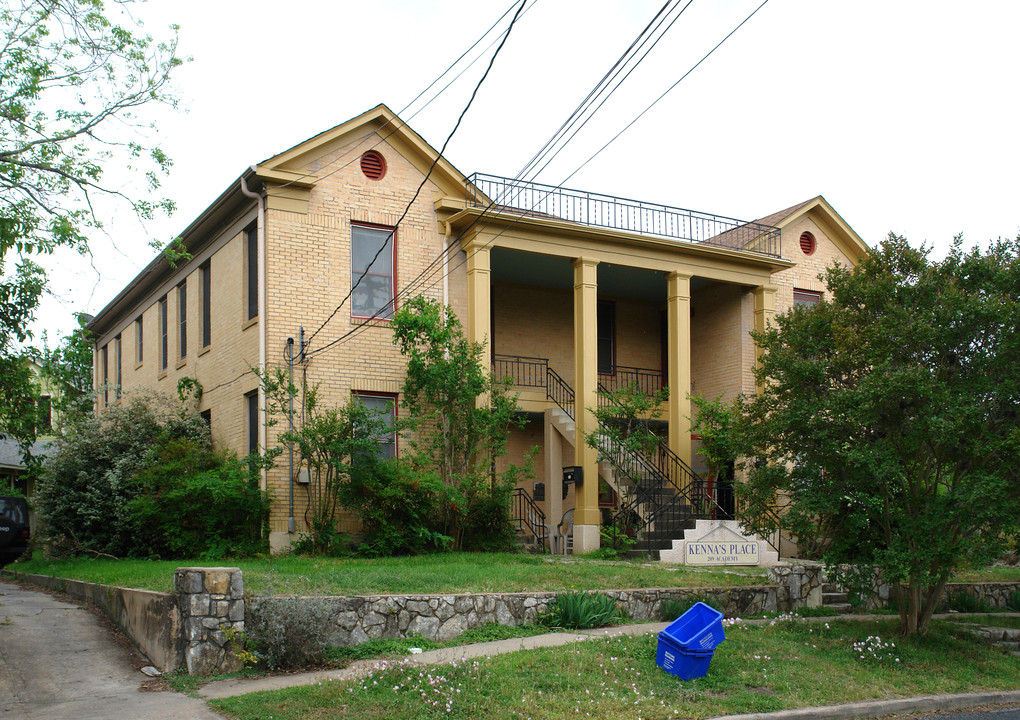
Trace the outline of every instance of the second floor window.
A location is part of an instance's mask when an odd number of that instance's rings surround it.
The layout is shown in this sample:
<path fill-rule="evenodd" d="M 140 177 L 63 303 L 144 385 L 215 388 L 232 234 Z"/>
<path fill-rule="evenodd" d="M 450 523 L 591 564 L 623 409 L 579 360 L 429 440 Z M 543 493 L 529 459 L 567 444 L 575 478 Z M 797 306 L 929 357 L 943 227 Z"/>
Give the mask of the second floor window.
<path fill-rule="evenodd" d="M 209 347 L 211 343 L 211 264 L 207 261 L 200 268 L 201 289 L 200 287 L 201 304 L 202 347 Z"/>
<path fill-rule="evenodd" d="M 168 318 L 167 297 L 163 296 L 159 301 L 158 305 L 159 319 L 159 326 L 161 343 L 160 348 L 160 370 L 166 370 L 168 366 Z"/>
<path fill-rule="evenodd" d="M 793 292 L 793 302 L 794 306 L 813 306 L 819 304 L 821 300 L 822 293 L 818 291 L 804 290 L 795 288 Z"/>
<path fill-rule="evenodd" d="M 119 400 L 121 396 L 122 374 L 122 339 L 120 335 L 115 336 L 115 397 Z"/>
<path fill-rule="evenodd" d="M 352 224 L 351 260 L 352 274 L 351 313 L 353 317 L 366 318 L 392 318 L 395 293 L 394 266 L 395 229 Z"/>
<path fill-rule="evenodd" d="M 258 243 L 257 226 L 253 225 L 246 232 L 246 287 L 247 309 L 247 319 L 252 319 L 258 316 L 259 311 L 258 306 Z"/>
<path fill-rule="evenodd" d="M 178 310 L 179 332 L 179 357 L 184 358 L 187 354 L 187 286 L 186 281 L 178 285 Z"/>

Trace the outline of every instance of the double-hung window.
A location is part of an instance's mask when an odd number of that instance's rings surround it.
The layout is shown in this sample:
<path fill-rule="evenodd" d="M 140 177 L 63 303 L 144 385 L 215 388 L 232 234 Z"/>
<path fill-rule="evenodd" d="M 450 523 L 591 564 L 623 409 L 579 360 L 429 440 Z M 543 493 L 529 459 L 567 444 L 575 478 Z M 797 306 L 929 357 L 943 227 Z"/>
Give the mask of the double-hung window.
<path fill-rule="evenodd" d="M 167 370 L 168 364 L 168 309 L 167 296 L 164 295 L 158 302 L 159 323 L 160 337 L 161 342 L 160 349 L 160 370 L 163 371 Z"/>
<path fill-rule="evenodd" d="M 182 359 L 187 356 L 187 285 L 186 280 L 178 285 L 178 311 L 179 333 L 179 357 Z"/>
<path fill-rule="evenodd" d="M 203 348 L 209 347 L 211 343 L 211 263 L 207 260 L 200 268 L 201 335 L 201 344 Z"/>
<path fill-rule="evenodd" d="M 396 417 L 396 399 L 395 395 L 355 392 L 354 394 L 362 405 L 379 420 L 383 423 L 384 428 L 377 436 L 378 448 L 375 456 L 382 460 L 393 458 L 396 454 L 396 434 L 393 428 Z"/>
<path fill-rule="evenodd" d="M 389 318 L 393 315 L 395 292 L 394 264 L 396 237 L 396 229 L 352 224 L 351 231 L 351 276 L 352 280 L 351 313 L 354 318 Z"/>

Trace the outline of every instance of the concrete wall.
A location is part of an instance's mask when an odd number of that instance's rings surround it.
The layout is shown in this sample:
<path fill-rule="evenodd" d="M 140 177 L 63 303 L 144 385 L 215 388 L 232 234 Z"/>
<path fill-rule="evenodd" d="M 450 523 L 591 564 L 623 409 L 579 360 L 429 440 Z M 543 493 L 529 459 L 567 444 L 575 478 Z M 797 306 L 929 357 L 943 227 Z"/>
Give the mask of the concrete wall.
<path fill-rule="evenodd" d="M 184 664 L 185 637 L 177 597 L 172 594 L 102 585 L 88 582 L 6 571 L 24 581 L 65 593 L 75 598 L 92 603 L 101 609 L 120 630 L 131 639 L 156 667 L 165 672 L 173 671 Z"/>

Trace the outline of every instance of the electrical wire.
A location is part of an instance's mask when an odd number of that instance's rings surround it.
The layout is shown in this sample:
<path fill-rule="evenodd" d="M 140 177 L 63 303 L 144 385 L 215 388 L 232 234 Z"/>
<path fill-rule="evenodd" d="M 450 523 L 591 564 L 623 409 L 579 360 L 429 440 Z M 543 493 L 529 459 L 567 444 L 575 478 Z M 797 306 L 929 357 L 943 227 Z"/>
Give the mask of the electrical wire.
<path fill-rule="evenodd" d="M 660 28 L 678 4 L 678 0 L 668 0 L 602 78 L 543 147 L 519 173 L 515 181 L 526 174 L 530 166 L 537 160 L 541 159 L 558 138 L 584 115 L 595 99 L 604 93 L 607 93 L 595 110 L 597 111 L 619 86 L 643 60 L 693 1 L 689 1 L 658 36 L 649 48 L 643 52 L 627 73 L 613 86 L 613 82 L 627 65 Z M 392 235 L 392 232 L 386 239 L 351 290 L 320 327 L 312 336 L 313 337 L 333 318 L 351 296 L 358 285 L 374 264 Z M 403 293 L 397 293 L 391 301 L 376 311 L 366 323 L 390 313 L 397 299 Z M 504 197 L 512 191 L 512 184 L 503 193 L 503 197 L 497 198 L 491 201 L 489 207 L 464 230 L 461 235 L 479 222 L 492 207 L 500 203 Z M 453 245 L 452 243 L 435 258 L 428 265 L 410 285 L 412 285 L 426 273 L 434 269 Z M 322 349 L 310 351 L 309 355 L 318 354 Z M 555 157 L 562 148 L 551 155 Z"/>
<path fill-rule="evenodd" d="M 665 91 L 575 170 L 556 186 L 551 187 L 546 196 L 554 190 L 559 189 L 572 177 L 608 147 L 674 89 L 758 12 L 769 0 L 764 0 L 761 4 L 724 37 L 706 54 Z M 435 258 L 384 307 L 391 307 L 400 299 L 425 287 L 434 287 L 441 278 L 429 281 L 435 274 L 435 268 L 444 255 L 457 246 L 457 242 L 452 242 Z M 363 331 L 378 316 L 374 315 L 363 323 L 309 354 L 316 355 Z M 523 213 L 479 247 L 473 250 L 472 254 L 486 248 L 523 218 Z M 455 238 L 459 241 L 475 225 L 482 216 L 496 205 L 496 201 L 491 201 L 479 216 Z M 443 276 L 447 276 L 467 263 L 469 256 L 465 252 L 465 257 L 454 266 L 445 269 Z"/>
<path fill-rule="evenodd" d="M 480 44 L 517 4 L 518 0 L 513 0 L 508 8 L 490 27 L 449 66 L 424 89 L 402 108 L 398 111 L 397 116 L 383 124 L 376 132 L 381 137 L 368 149 L 373 149 L 385 142 L 394 134 L 409 123 L 401 118 L 407 110 L 459 64 L 472 50 Z M 421 107 L 407 117 L 408 121 L 412 120 L 436 100 L 473 66 L 508 30 L 501 33 L 468 64 Z M 330 161 L 317 170 L 318 172 L 350 157 L 348 161 L 323 175 L 316 175 L 317 182 L 326 179 L 347 168 L 361 157 L 362 153 L 352 157 L 345 155 Z M 299 181 L 312 177 L 313 173 L 306 173 L 298 178 L 282 184 L 278 187 L 284 188 Z M 380 134 L 395 120 L 397 121 L 391 131 L 384 136 Z M 533 0 L 521 16 L 527 13 L 537 4 L 538 0 Z"/>
<path fill-rule="evenodd" d="M 368 276 L 368 272 L 389 243 L 400 224 L 404 219 L 417 199 L 439 161 L 474 101 L 482 85 L 488 76 L 496 60 L 509 37 L 511 32 L 528 0 L 522 0 L 501 42 L 494 52 L 486 69 L 476 85 L 469 99 L 444 143 L 434 159 L 414 194 L 394 226 L 393 230 L 388 234 L 364 272 L 352 286 L 350 290 L 340 303 L 320 326 L 308 338 L 309 345 L 316 336 L 330 321 L 351 297 L 364 278 Z"/>

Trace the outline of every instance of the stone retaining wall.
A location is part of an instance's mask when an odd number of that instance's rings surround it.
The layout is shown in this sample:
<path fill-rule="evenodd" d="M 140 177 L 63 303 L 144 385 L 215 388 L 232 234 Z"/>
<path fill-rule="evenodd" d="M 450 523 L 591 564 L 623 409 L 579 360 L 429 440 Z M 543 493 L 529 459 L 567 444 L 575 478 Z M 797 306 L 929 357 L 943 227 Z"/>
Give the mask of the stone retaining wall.
<path fill-rule="evenodd" d="M 331 621 L 337 627 L 337 641 L 343 645 L 355 645 L 372 639 L 405 637 L 416 635 L 439 641 L 452 640 L 467 630 L 489 623 L 511 626 L 534 622 L 555 598 L 557 592 L 428 595 L 379 595 L 348 597 L 304 597 L 303 602 L 327 605 Z M 721 588 L 689 589 L 670 588 L 609 590 L 601 592 L 611 597 L 636 621 L 658 620 L 660 606 L 667 600 L 710 598 L 721 606 L 727 616 L 736 616 L 792 609 L 789 592 L 785 587 L 768 585 Z M 259 598 L 249 599 L 250 607 L 258 604 Z"/>
<path fill-rule="evenodd" d="M 189 674 L 194 675 L 233 672 L 241 669 L 241 663 L 234 654 L 230 641 L 230 634 L 244 632 L 245 605 L 242 575 L 240 568 L 224 567 L 217 568 L 183 567 L 175 570 L 174 585 L 183 622 L 184 640 L 184 658 Z"/>

